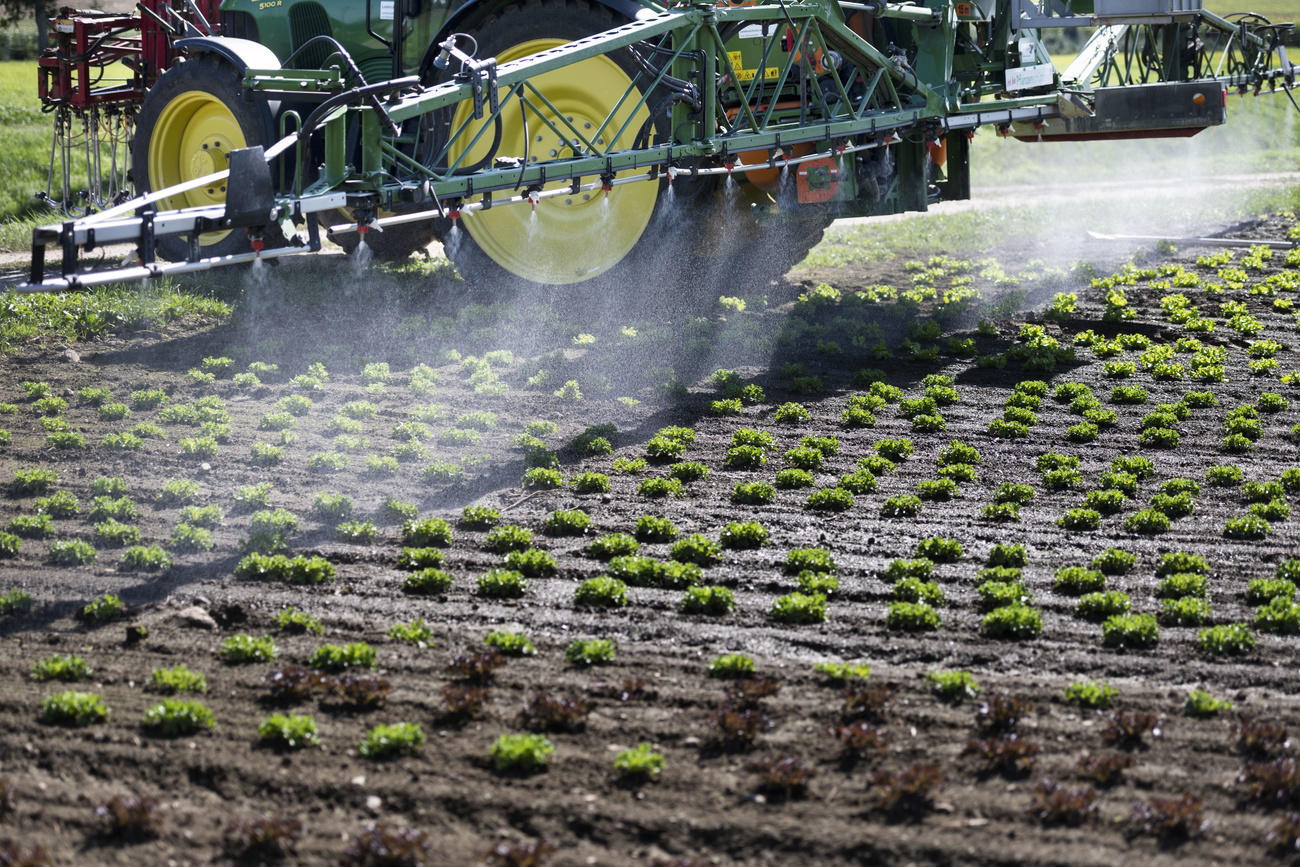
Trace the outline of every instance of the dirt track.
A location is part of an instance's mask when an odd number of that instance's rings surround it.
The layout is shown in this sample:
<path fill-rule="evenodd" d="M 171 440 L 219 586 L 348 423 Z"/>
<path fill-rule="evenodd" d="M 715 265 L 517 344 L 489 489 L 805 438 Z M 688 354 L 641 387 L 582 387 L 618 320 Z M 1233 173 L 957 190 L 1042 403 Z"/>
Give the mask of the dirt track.
<path fill-rule="evenodd" d="M 181 554 L 162 578 L 120 571 L 118 551 L 101 545 L 94 565 L 58 568 L 46 562 L 49 542 L 25 539 L 19 557 L 0 561 L 0 592 L 21 588 L 36 601 L 29 614 L 0 619 L 0 777 L 14 787 L 15 810 L 0 817 L 0 837 L 47 848 L 58 863 L 222 861 L 228 822 L 263 811 L 302 818 L 299 862 L 335 863 L 370 820 L 417 828 L 434 841 L 430 864 L 469 864 L 498 842 L 544 839 L 558 849 L 551 864 L 647 864 L 677 858 L 724 864 L 974 863 L 991 864 L 1239 863 L 1263 861 L 1279 810 L 1249 801 L 1228 714 L 1201 721 L 1181 714 L 1187 690 L 1200 686 L 1252 716 L 1298 725 L 1294 637 L 1259 633 L 1257 649 L 1237 660 L 1200 653 L 1194 627 L 1162 626 L 1156 648 L 1124 652 L 1102 647 L 1098 625 L 1073 616 L 1074 600 L 1053 590 L 1053 573 L 1117 545 L 1138 555 L 1133 572 L 1108 579 L 1141 612 L 1157 612 L 1155 561 L 1169 550 L 1201 552 L 1211 564 L 1212 623 L 1251 622 L 1243 588 L 1297 551 L 1296 519 L 1278 520 L 1262 542 L 1223 539 L 1224 521 L 1247 508 L 1236 492 L 1203 486 L 1210 464 L 1240 463 L 1248 480 L 1272 480 L 1297 460 L 1289 432 L 1297 409 L 1262 416 L 1265 433 L 1247 457 L 1220 451 L 1224 413 L 1267 390 L 1298 394 L 1272 377 L 1250 377 L 1244 343 L 1220 321 L 1204 342 L 1228 347 L 1227 382 L 1211 386 L 1134 376 L 1150 394 L 1148 405 L 1110 405 L 1101 362 L 1085 349 L 1049 376 L 977 367 L 968 357 L 908 362 L 899 343 L 916 316 L 897 305 L 795 305 L 794 294 L 822 280 L 844 292 L 883 282 L 907 289 L 915 272 L 890 266 L 810 274 L 809 285 L 773 287 L 766 306 L 703 321 L 661 321 L 642 310 L 578 308 L 571 297 L 445 310 L 398 289 L 376 308 L 363 293 L 280 304 L 268 293 L 225 326 L 125 336 L 73 348 L 31 346 L 6 361 L 0 399 L 19 408 L 0 420 L 13 442 L 0 448 L 0 481 L 35 464 L 55 469 L 84 512 L 55 522 L 55 538 L 92 538 L 90 482 L 103 474 L 128 480 L 143 541 L 167 545 L 181 510 L 153 504 L 166 479 L 197 480 L 199 502 L 223 507 L 213 552 Z M 734 590 L 737 611 L 718 619 L 679 613 L 680 590 L 631 587 L 628 607 L 607 613 L 573 606 L 575 584 L 604 570 L 583 551 L 597 532 L 629 531 L 640 514 L 669 516 L 681 531 L 715 538 L 728 520 L 761 521 L 771 542 L 760 550 L 724 551 L 704 581 Z M 369 641 L 392 688 L 386 708 L 360 714 L 321 694 L 292 707 L 315 715 L 323 747 L 285 755 L 257 746 L 256 725 L 276 709 L 262 680 L 272 665 L 223 666 L 215 652 L 234 632 L 275 635 L 282 664 L 304 664 L 319 644 Z M 454 586 L 440 597 L 402 594 L 400 527 L 379 514 L 388 496 L 420 504 L 420 516 L 456 519 L 469 503 L 503 508 L 502 522 L 531 528 L 560 567 L 513 603 L 475 595 L 475 579 L 502 559 L 484 549 L 485 531 L 456 528 L 446 555 Z M 1034 786 L 1046 778 L 1086 786 L 1075 764 L 1085 755 L 1114 752 L 1102 740 L 1108 714 L 1065 703 L 1062 690 L 1076 679 L 1105 680 L 1120 691 L 1113 707 L 1159 718 L 1118 786 L 1097 790 L 1097 816 L 1080 827 L 1042 826 L 1028 811 Z M 917 451 L 840 517 L 805 508 L 808 490 L 779 490 L 771 506 L 733 506 L 728 497 L 736 481 L 772 480 L 785 452 L 807 434 L 839 436 L 840 448 L 816 474 L 817 488 L 832 485 L 885 437 L 911 437 Z M 156 418 L 158 410 L 107 423 L 77 398 L 82 387 L 109 387 L 116 401 L 139 389 L 163 387 L 174 405 L 216 393 L 229 411 L 229 438 L 209 460 L 182 459 L 177 441 L 197 431 L 172 425 L 138 452 L 108 452 L 101 437 Z M 1221 300 L 1242 300 L 1279 344 L 1279 373 L 1297 367 L 1293 321 L 1263 295 L 1129 288 L 1138 317 L 1119 326 L 1102 322 L 1103 291 L 1024 280 L 1031 299 L 1078 290 L 1079 310 L 1051 334 L 1141 332 L 1156 340 L 1178 336 L 1158 304 L 1165 292 L 1184 291 L 1210 317 Z M 271 502 L 299 516 L 290 552 L 326 556 L 338 577 L 317 589 L 233 578 L 250 525 L 233 500 L 236 487 L 272 482 Z M 330 373 L 279 466 L 257 467 L 248 458 L 252 443 L 277 439 L 258 422 L 295 388 L 283 380 L 258 389 L 189 382 L 184 371 L 219 355 L 277 363 L 291 376 L 322 360 Z M 928 670 L 968 668 L 989 695 L 1023 696 L 1034 706 L 1019 733 L 1039 750 L 1027 774 L 989 772 L 966 749 L 979 702 L 943 703 L 923 679 Z M 496 735 L 520 729 L 519 711 L 538 691 L 587 699 L 594 707 L 583 731 L 549 734 L 557 750 L 548 772 L 523 778 L 494 775 L 487 756 Z M 1023 579 L 1043 615 L 1041 638 L 1003 643 L 980 635 L 975 577 L 993 544 L 1015 542 L 1029 549 Z M 1080 419 L 1048 395 L 1030 437 L 1008 442 L 985 433 L 1020 379 L 1085 382 L 1119 419 L 1095 444 L 1072 445 L 1062 432 Z M 882 571 L 934 534 L 959 540 L 965 555 L 934 572 L 946 598 L 938 631 L 916 634 L 886 628 L 892 584 Z M 844 428 L 839 421 L 861 367 L 888 367 L 890 382 L 917 398 L 927 373 L 951 375 L 961 402 L 942 408 L 943 433 L 916 433 L 893 403 L 871 428 Z M 844 697 L 811 669 L 825 659 L 864 662 L 893 696 L 878 714 L 887 752 L 848 766 L 827 729 L 845 721 Z M 484 718 L 462 723 L 446 714 L 444 666 L 500 628 L 525 630 L 539 651 L 499 671 Z M 781 689 L 760 703 L 776 724 L 748 752 L 724 749 L 716 720 L 728 683 L 706 675 L 713 657 L 744 651 Z M 207 674 L 214 731 L 173 740 L 149 737 L 138 722 L 157 696 L 142 689 L 153 668 L 184 663 Z M 106 724 L 65 730 L 36 722 L 40 699 L 64 686 L 32 681 L 28 668 L 51 653 L 83 655 L 112 715 Z M 651 500 L 636 493 L 644 474 L 615 473 L 613 460 L 644 455 L 653 432 L 672 423 L 696 430 L 685 457 L 710 469 L 680 500 Z M 521 493 L 517 483 L 525 467 L 511 440 L 533 419 L 554 420 L 563 471 L 608 473 L 609 494 Z M 780 568 L 789 549 L 825 546 L 840 565 L 825 624 L 782 626 L 767 612 L 796 582 Z M 1118 456 L 1143 453 L 1158 466 L 1128 506 L 1093 533 L 1066 533 L 1056 523 Z M 949 502 L 927 502 L 916 519 L 878 517 L 882 502 L 934 477 L 938 452 L 955 438 L 980 449 L 978 477 Z M 1202 798 L 1208 826 L 1189 841 L 1135 832 L 1129 820 L 1135 803 L 1189 793 Z M 445 406 L 446 416 L 429 422 L 428 456 L 384 479 L 364 474 L 364 457 L 395 452 L 392 430 L 414 404 Z M 874 772 L 933 762 L 945 775 L 931 808 L 900 816 L 882 811 Z M 1122 522 L 1176 475 L 1203 481 L 1194 512 L 1155 538 L 1127 533 Z M 104 837 L 93 807 L 119 793 L 158 799 L 159 836 L 129 846 Z M 1209 387 L 1219 405 L 1192 413 L 1173 452 L 1139 448 L 1140 421 L 1155 405 Z M 84 452 L 51 449 L 19 382 L 44 380 L 69 401 L 64 415 L 90 446 Z M 341 447 L 329 422 L 349 400 L 376 404 L 346 471 L 324 476 L 307 469 L 310 456 Z M 344 545 L 310 507 L 317 492 L 345 492 L 380 529 L 375 545 Z M 416 755 L 384 763 L 358 757 L 357 741 L 374 722 L 418 722 L 429 739 Z M 725 366 L 765 389 L 767 400 L 734 416 L 711 416 L 709 372 Z M 816 771 L 805 798 L 758 794 L 752 760 L 791 757 Z M 610 767 L 616 752 L 645 740 L 666 756 L 659 780 L 642 785 L 622 783 Z M 492 369 L 508 387 L 501 397 L 476 393 L 469 366 L 437 355 L 453 346 L 468 356 L 509 348 L 517 358 Z M 739 427 L 770 431 L 778 443 L 761 470 L 728 470 L 723 457 Z M 992 524 L 979 515 L 1005 480 L 1029 482 L 1037 492 L 1018 523 Z M 1048 449 L 1080 456 L 1083 481 L 1068 491 L 1046 491 L 1033 465 Z M 102 592 L 119 593 L 133 608 L 131 619 L 88 629 L 71 615 Z M 565 665 L 564 648 L 577 636 L 614 639 L 617 661 L 587 670 Z M 564 446 L 589 423 L 617 424 L 613 455 L 583 458 Z M 474 445 L 440 444 L 439 434 L 472 409 L 498 415 Z M 942 338 L 973 336 L 982 355 L 1008 350 L 1024 317 L 1001 320 L 996 338 L 950 323 Z M 540 532 L 553 509 L 585 509 L 595 532 L 575 539 Z M 274 616 L 289 604 L 321 619 L 324 637 L 277 633 Z M 427 650 L 385 638 L 387 627 L 421 616 L 435 631 Z M 394 377 L 383 393 L 368 392 L 357 373 L 370 361 L 389 361 Z M 420 469 L 437 458 L 466 466 L 460 482 L 425 482 Z M 432 365 L 440 378 L 428 395 L 414 396 L 406 383 L 414 362 Z M 773 420 L 776 405 L 799 400 L 812 419 L 794 427 Z M 36 509 L 31 495 L 0 500 L 0 525 Z M 195 604 L 217 620 L 214 631 L 184 624 L 178 612 Z M 582 382 L 582 402 L 551 396 L 568 378 Z M 867 357 L 878 336 L 895 345 L 896 361 Z M 124 625 L 148 625 L 147 641 L 124 647 Z M 1255 228 L 1258 237 L 1286 237 L 1280 219 Z M 669 544 L 645 544 L 640 553 L 665 559 Z M 1282 271 L 1280 253 L 1251 283 Z M 552 372 L 542 388 L 526 384 L 539 368 Z M 655 388 L 676 374 L 688 390 Z"/>

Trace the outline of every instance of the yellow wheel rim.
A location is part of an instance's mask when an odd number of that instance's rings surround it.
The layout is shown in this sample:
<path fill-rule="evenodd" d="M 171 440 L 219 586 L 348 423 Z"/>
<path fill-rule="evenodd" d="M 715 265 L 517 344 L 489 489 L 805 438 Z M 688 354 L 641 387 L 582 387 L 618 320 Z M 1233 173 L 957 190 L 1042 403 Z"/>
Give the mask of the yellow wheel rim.
<path fill-rule="evenodd" d="M 222 100 L 204 91 L 189 91 L 179 95 L 164 107 L 154 127 L 148 146 L 148 170 L 150 189 L 157 190 L 227 169 L 230 150 L 246 147 L 246 140 L 237 120 Z M 159 203 L 162 208 L 167 209 L 224 204 L 226 197 L 225 180 L 177 194 Z M 205 246 L 217 243 L 230 233 L 224 231 L 203 234 L 198 241 Z"/>
<path fill-rule="evenodd" d="M 659 188 L 652 182 L 617 185 L 607 195 L 599 190 L 541 200 L 534 212 L 525 204 L 469 213 L 463 221 L 465 229 L 484 252 L 505 269 L 529 281 L 546 284 L 576 283 L 597 276 L 620 262 L 640 240 L 654 210 Z M 630 95 L 611 122 L 600 130 L 609 111 L 619 102 L 631 82 L 627 74 L 609 58 L 601 56 L 542 75 L 532 82 L 559 112 L 601 150 L 629 148 L 649 117 L 648 110 Z M 553 130 L 531 109 L 527 110 L 528 160 L 535 162 L 573 153 Z M 525 151 L 525 129 L 518 106 L 512 104 L 502 113 L 502 139 L 496 155 L 523 158 Z M 473 140 L 473 127 L 450 148 L 449 159 L 470 166 L 486 154 L 493 138 L 491 128 L 467 154 L 463 144 Z M 561 39 L 541 39 L 520 43 L 498 54 L 497 61 L 506 62 L 565 44 Z M 451 122 L 453 133 L 471 116 L 472 107 L 462 103 Z M 530 101 L 563 133 L 570 130 L 534 98 Z M 567 180 L 548 184 L 546 190 L 567 187 Z M 636 170 L 628 170 L 618 176 L 641 174 Z M 623 128 L 622 136 L 610 141 Z"/>

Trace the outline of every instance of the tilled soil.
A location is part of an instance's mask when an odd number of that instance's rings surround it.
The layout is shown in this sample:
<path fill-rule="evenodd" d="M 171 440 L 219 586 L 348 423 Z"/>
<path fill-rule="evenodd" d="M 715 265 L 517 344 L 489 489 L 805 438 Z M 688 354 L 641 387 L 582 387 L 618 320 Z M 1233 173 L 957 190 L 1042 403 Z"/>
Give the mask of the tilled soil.
<path fill-rule="evenodd" d="M 17 407 L 0 421 L 13 440 L 0 448 L 0 476 L 44 466 L 81 502 L 81 514 L 54 520 L 54 539 L 94 539 L 91 482 L 104 475 L 126 480 L 143 541 L 171 549 L 175 565 L 162 575 L 127 571 L 105 544 L 89 566 L 49 563 L 49 540 L 24 539 L 18 556 L 0 560 L 0 590 L 30 593 L 34 607 L 0 619 L 0 773 L 12 805 L 0 798 L 0 839 L 46 850 L 57 864 L 258 861 L 240 848 L 231 824 L 266 813 L 301 819 L 295 862 L 333 864 L 364 843 L 370 823 L 424 833 L 430 864 L 477 864 L 491 847 L 549 843 L 553 864 L 839 864 L 860 863 L 1065 864 L 1265 862 L 1284 807 L 1300 805 L 1300 781 L 1266 804 L 1253 798 L 1235 728 L 1243 718 L 1297 726 L 1295 637 L 1255 631 L 1256 647 L 1239 657 L 1202 652 L 1197 627 L 1162 625 L 1154 648 L 1115 650 L 1053 585 L 1057 567 L 1084 564 L 1112 545 L 1136 554 L 1136 568 L 1106 581 L 1140 612 L 1160 612 L 1156 561 L 1170 550 L 1200 553 L 1210 564 L 1211 623 L 1252 623 L 1245 585 L 1297 553 L 1295 520 L 1281 518 L 1263 540 L 1226 539 L 1224 522 L 1248 509 L 1239 490 L 1205 483 L 1210 465 L 1239 464 L 1248 480 L 1271 481 L 1295 463 L 1295 408 L 1260 416 L 1264 432 L 1247 455 L 1222 451 L 1224 415 L 1267 391 L 1298 395 L 1276 377 L 1297 368 L 1294 317 L 1270 295 L 1151 287 L 1151 275 L 1126 288 L 1134 319 L 1105 322 L 1106 291 L 1070 275 L 1018 274 L 1028 302 L 1076 291 L 1079 305 L 1062 323 L 1020 313 L 975 332 L 976 309 L 945 319 L 933 360 L 917 323 L 933 305 L 854 302 L 853 291 L 886 283 L 906 291 L 919 270 L 891 264 L 825 271 L 701 318 L 673 318 L 572 297 L 438 303 L 408 293 L 373 305 L 362 292 L 282 298 L 250 290 L 231 324 L 126 335 L 71 347 L 31 344 L 6 359 L 0 399 Z M 682 590 L 630 587 L 627 607 L 599 610 L 574 606 L 574 587 L 605 569 L 584 551 L 597 534 L 630 530 L 645 513 L 716 540 L 728 521 L 760 521 L 769 543 L 758 550 L 723 550 L 703 580 L 735 592 L 735 612 L 714 618 L 681 613 Z M 1006 352 L 1027 320 L 1069 345 L 1076 332 L 1143 333 L 1157 342 L 1188 336 L 1162 313 L 1160 298 L 1181 290 L 1216 324 L 1201 340 L 1228 348 L 1224 383 L 1109 377 L 1087 346 L 1048 373 L 975 364 L 968 349 L 949 356 L 948 337 L 971 338 L 982 356 Z M 839 448 L 815 474 L 816 488 L 831 487 L 883 438 L 910 437 L 916 452 L 838 515 L 807 509 L 808 489 L 779 490 L 769 506 L 731 503 L 736 482 L 772 481 L 786 451 L 807 435 L 838 436 Z M 382 708 L 358 712 L 322 690 L 296 703 L 276 704 L 262 678 L 274 667 L 305 664 L 319 645 L 368 641 L 392 690 Z M 336 578 L 313 587 L 236 579 L 251 520 L 234 499 L 239 486 L 271 482 L 270 502 L 299 518 L 288 552 L 328 558 Z M 556 558 L 557 575 L 532 579 L 522 599 L 492 600 L 476 593 L 476 578 L 503 561 L 485 548 L 486 532 L 457 525 L 461 507 L 492 505 Z M 994 544 L 1022 543 L 1029 554 L 1022 578 L 1043 618 L 1041 637 L 1003 642 L 982 634 L 977 575 Z M 1019 380 L 1086 383 L 1119 420 L 1094 443 L 1071 444 L 1063 433 L 1080 418 L 1048 394 L 1028 438 L 1004 441 L 986 433 Z M 934 570 L 945 599 L 936 631 L 890 630 L 888 564 L 936 534 L 959 541 L 963 556 Z M 86 387 L 108 388 L 116 402 L 141 389 L 164 388 L 173 406 L 217 394 L 230 416 L 216 456 L 185 458 L 178 443 L 200 429 L 162 423 L 157 409 L 107 423 L 79 395 Z M 547 734 L 556 749 L 547 771 L 524 776 L 495 773 L 488 753 L 499 734 L 524 731 L 521 709 L 541 691 L 590 703 L 584 727 Z M 961 401 L 941 408 L 946 431 L 918 434 L 892 403 L 868 429 L 840 423 L 850 395 L 867 390 L 859 368 L 880 368 L 909 398 L 923 395 L 925 375 L 951 375 Z M 447 664 L 499 628 L 526 632 L 538 650 L 498 670 L 480 718 L 459 719 L 446 708 Z M 454 525 L 445 556 L 453 587 L 436 597 L 402 593 L 402 527 L 381 508 L 393 497 Z M 152 670 L 182 663 L 206 674 L 214 730 L 172 739 L 142 729 Z M 825 547 L 839 566 L 826 622 L 791 626 L 771 617 L 774 599 L 797 588 L 782 566 L 788 550 Z M 51 654 L 76 654 L 93 670 L 77 688 L 102 694 L 110 719 L 81 729 L 39 723 L 41 699 L 70 685 L 33 680 L 30 667 Z M 696 436 L 683 457 L 710 470 L 675 500 L 642 497 L 637 486 L 669 465 L 619 473 L 613 461 L 641 457 L 656 429 L 690 425 Z M 1123 511 L 1091 532 L 1068 532 L 1056 523 L 1120 456 L 1143 454 L 1156 466 Z M 718 714 L 738 707 L 734 682 L 708 676 L 709 661 L 739 651 L 780 688 L 755 704 L 774 724 L 747 745 L 725 740 Z M 939 450 L 956 439 L 980 450 L 979 474 L 952 500 L 926 502 L 915 518 L 880 518 L 881 503 L 935 477 Z M 1032 745 L 1025 767 L 995 770 L 969 749 L 981 703 L 1012 697 L 1029 702 L 1017 738 Z M 608 473 L 608 493 L 520 490 L 525 463 L 513 439 L 535 420 L 566 474 Z M 223 508 L 212 551 L 182 552 L 170 542 L 182 508 L 156 502 L 168 479 L 198 481 L 196 503 Z M 1125 531 L 1123 522 L 1174 476 L 1201 482 L 1194 513 L 1154 537 Z M 1177 402 L 1188 390 L 1213 390 L 1218 405 L 1192 412 L 1173 451 L 1140 446 L 1141 419 L 1159 402 Z M 345 493 L 379 529 L 374 545 L 344 544 L 312 506 L 319 492 Z M 142 842 L 115 838 L 94 808 L 119 795 L 154 798 L 158 826 Z M 302 393 L 314 402 L 275 466 L 250 461 L 252 444 L 282 442 L 262 421 L 282 397 Z M 258 744 L 257 725 L 273 712 L 313 714 L 321 747 L 281 753 Z M 416 722 L 428 739 L 414 755 L 382 761 L 360 757 L 357 742 L 375 723 Z M 54 449 L 20 382 L 48 382 L 87 448 Z M 426 407 L 427 453 L 388 476 L 366 472 L 366 458 L 397 454 L 395 430 L 415 405 Z M 185 374 L 216 356 L 280 364 L 282 375 L 257 388 Z M 711 413 L 718 366 L 764 387 L 767 399 L 732 416 Z M 1046 780 L 1091 793 L 1096 805 L 1049 824 L 1030 809 Z M 724 457 L 739 427 L 768 430 L 778 442 L 759 470 L 729 470 Z M 889 811 L 884 776 L 935 764 L 943 782 L 926 796 Z M 274 635 L 276 664 L 224 665 L 216 651 L 233 634 Z M 1134 818 L 1153 799 L 1201 798 L 1202 810 L 1161 834 Z M 1037 494 L 1014 523 L 992 523 L 980 515 L 1005 481 L 1030 483 Z M 812 666 L 833 659 L 870 665 L 870 712 L 852 710 L 864 686 L 830 685 Z M 1047 491 L 1034 464 L 1049 449 L 1078 457 L 1083 481 L 1069 490 Z M 662 774 L 646 782 L 619 777 L 613 757 L 643 741 L 665 756 Z M 864 719 L 881 730 L 884 749 L 850 762 L 831 730 Z M 929 671 L 967 669 L 983 688 L 980 698 L 948 703 L 930 689 Z M 1135 760 L 1114 786 L 1096 787 L 1077 767 L 1082 758 L 1120 752 Z M 788 758 L 813 772 L 805 787 L 762 786 L 753 763 Z M 565 662 L 565 648 L 576 638 L 612 639 L 616 660 L 584 669 Z M 1103 680 L 1119 691 L 1109 710 L 1065 702 L 1064 688 L 1077 680 Z M 116 593 L 131 607 L 128 619 L 90 626 L 74 615 L 101 593 Z M 592 423 L 615 424 L 612 455 L 582 456 L 566 443 Z M 584 537 L 546 536 L 542 526 L 556 509 L 583 509 L 593 520 Z M 109 451 L 101 439 L 152 420 L 166 432 L 137 451 Z M 1233 701 L 1234 710 L 1201 720 L 1182 713 L 1193 687 Z M 275 615 L 290 605 L 321 620 L 324 636 L 280 632 Z M 1249 339 L 1230 329 L 1217 304 L 1241 300 L 1263 327 Z M 338 410 L 357 400 L 375 405 L 353 442 L 339 440 Z M 1251 376 L 1247 340 L 1277 340 L 1277 372 Z M 1111 744 L 1112 715 L 1151 714 L 1139 742 Z M 434 630 L 429 648 L 387 638 L 388 627 L 420 618 Z M 37 511 L 36 496 L 14 492 L 0 503 L 0 523 Z M 1131 382 L 1150 392 L 1147 405 L 1111 405 L 1110 388 Z M 1281 252 L 1248 274 L 1253 287 L 1289 270 Z M 389 361 L 392 380 L 381 390 L 363 382 L 363 364 Z M 797 400 L 811 415 L 802 425 L 776 422 L 777 405 Z M 313 391 L 288 380 L 321 361 L 330 375 Z M 1216 271 L 1185 250 L 1170 260 L 1214 283 Z M 313 455 L 347 453 L 347 467 L 330 474 L 311 469 Z M 1250 229 L 1258 238 L 1285 239 L 1292 223 L 1273 218 Z M 1018 282 L 989 271 L 974 282 L 988 297 Z M 414 364 L 428 364 L 437 378 L 422 395 L 409 387 Z M 838 303 L 795 300 L 821 282 L 841 291 Z M 432 461 L 456 462 L 460 478 L 422 472 Z M 671 544 L 654 542 L 639 553 L 666 560 Z M 583 400 L 552 395 L 574 378 Z M 134 626 L 148 627 L 144 641 L 125 640 Z M 300 282 L 330 281 L 328 266 Z"/>

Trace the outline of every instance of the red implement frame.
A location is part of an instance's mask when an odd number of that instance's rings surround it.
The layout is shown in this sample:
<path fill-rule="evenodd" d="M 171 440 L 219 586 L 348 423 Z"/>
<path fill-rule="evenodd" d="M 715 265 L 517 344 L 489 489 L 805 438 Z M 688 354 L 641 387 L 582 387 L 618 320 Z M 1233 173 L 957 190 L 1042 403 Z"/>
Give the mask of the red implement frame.
<path fill-rule="evenodd" d="M 153 16 L 144 13 L 120 15 L 63 7 L 51 22 L 50 47 L 38 61 L 40 98 L 45 106 L 66 106 L 78 109 L 114 105 L 138 105 L 159 74 L 175 60 L 169 35 Z M 196 0 L 195 4 L 202 15 L 215 29 L 218 25 L 220 0 Z M 166 0 L 143 0 L 142 6 L 164 19 L 170 19 Z"/>

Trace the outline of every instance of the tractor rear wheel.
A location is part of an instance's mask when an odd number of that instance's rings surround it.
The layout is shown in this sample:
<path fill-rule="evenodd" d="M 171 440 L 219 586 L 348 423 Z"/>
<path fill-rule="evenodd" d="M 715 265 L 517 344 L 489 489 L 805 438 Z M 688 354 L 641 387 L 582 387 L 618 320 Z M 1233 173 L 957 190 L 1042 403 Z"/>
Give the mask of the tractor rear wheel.
<path fill-rule="evenodd" d="M 616 186 L 606 194 L 599 190 L 543 199 L 534 210 L 522 204 L 466 214 L 458 228 L 443 227 L 444 247 L 463 274 L 490 280 L 519 278 L 530 283 L 549 285 L 579 283 L 609 272 L 625 260 L 642 239 L 660 197 L 659 182 L 648 181 Z M 630 148 L 651 114 L 636 98 L 625 101 L 614 122 L 600 129 L 610 111 L 618 104 L 637 72 L 629 60 L 604 54 L 540 76 L 532 82 L 564 119 L 556 123 L 551 107 L 541 109 L 544 116 L 513 106 L 503 113 L 500 141 L 495 155 L 544 160 L 571 150 L 571 142 L 562 140 L 547 120 L 564 130 L 566 123 L 591 134 L 598 149 Z M 480 58 L 492 56 L 504 64 L 618 25 L 610 10 L 582 2 L 536 0 L 486 19 L 473 30 Z M 471 147 L 472 134 L 453 143 L 449 158 L 467 166 L 487 157 L 494 135 L 492 129 Z M 471 106 L 461 105 L 449 121 L 454 131 L 471 116 Z M 546 190 L 568 186 L 562 179 L 548 184 Z"/>
<path fill-rule="evenodd" d="M 230 150 L 274 142 L 272 110 L 263 102 L 243 100 L 240 75 L 231 65 L 207 55 L 180 61 L 164 72 L 147 94 L 138 114 L 131 146 L 132 178 L 139 193 L 158 190 L 228 168 Z M 206 233 L 198 237 L 201 257 L 228 255 L 250 250 L 247 234 L 239 229 Z M 226 198 L 226 181 L 182 192 L 157 203 L 160 210 L 223 204 Z M 186 260 L 190 249 L 186 240 L 179 236 L 158 237 L 157 254 L 168 260 Z"/>

